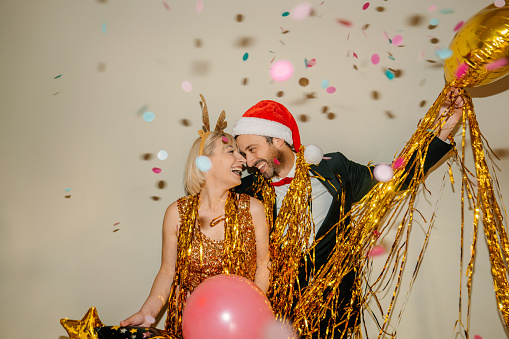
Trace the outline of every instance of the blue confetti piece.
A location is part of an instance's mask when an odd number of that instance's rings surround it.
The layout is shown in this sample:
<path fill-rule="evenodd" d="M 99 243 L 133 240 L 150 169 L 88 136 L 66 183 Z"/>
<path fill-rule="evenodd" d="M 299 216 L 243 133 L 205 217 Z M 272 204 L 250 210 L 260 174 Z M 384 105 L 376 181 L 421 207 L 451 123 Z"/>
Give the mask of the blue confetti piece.
<path fill-rule="evenodd" d="M 391 55 L 390 55 L 387 57 L 391 60 L 395 60 L 395 58 Z"/>
<path fill-rule="evenodd" d="M 439 24 L 439 20 L 436 18 L 432 18 L 429 23 L 430 23 L 431 26 L 437 26 Z"/>
<path fill-rule="evenodd" d="M 156 115 L 152 112 L 145 112 L 143 115 L 143 120 L 147 122 L 152 122 L 154 120 L 155 116 Z"/>
<path fill-rule="evenodd" d="M 453 54 L 452 50 L 451 50 L 447 48 L 443 48 L 435 50 L 435 55 L 441 59 L 444 60 L 450 58 Z"/>
<path fill-rule="evenodd" d="M 304 59 L 305 63 L 305 67 L 307 70 L 308 66 L 308 62 L 306 58 Z"/>
<path fill-rule="evenodd" d="M 107 28 L 106 23 L 102 23 L 102 33 L 105 34 L 106 34 Z"/>
<path fill-rule="evenodd" d="M 61 77 L 63 75 L 61 74 L 56 76 L 55 75 L 54 79 L 57 79 Z"/>
<path fill-rule="evenodd" d="M 71 191 L 71 188 L 65 188 L 66 193 L 67 192 Z"/>
<path fill-rule="evenodd" d="M 443 8 L 445 9 L 441 9 L 440 12 L 442 14 L 450 14 L 454 13 L 454 10 L 449 8 Z"/>
<path fill-rule="evenodd" d="M 289 16 L 290 12 L 285 12 L 281 14 L 283 15 L 281 16 L 285 17 Z"/>
<path fill-rule="evenodd" d="M 385 74 L 389 80 L 392 80 L 394 77 L 394 73 L 390 70 L 386 70 Z"/>
<path fill-rule="evenodd" d="M 248 59 L 249 55 L 246 51 L 246 54 L 245 52 L 242 59 L 245 61 Z"/>
<path fill-rule="evenodd" d="M 202 172 L 206 172 L 210 170 L 212 166 L 212 164 L 210 158 L 206 156 L 200 155 L 195 159 L 195 163 L 198 169 Z"/>
<path fill-rule="evenodd" d="M 329 81 L 327 80 L 323 80 L 321 83 L 321 87 L 325 89 L 326 88 L 329 86 Z"/>

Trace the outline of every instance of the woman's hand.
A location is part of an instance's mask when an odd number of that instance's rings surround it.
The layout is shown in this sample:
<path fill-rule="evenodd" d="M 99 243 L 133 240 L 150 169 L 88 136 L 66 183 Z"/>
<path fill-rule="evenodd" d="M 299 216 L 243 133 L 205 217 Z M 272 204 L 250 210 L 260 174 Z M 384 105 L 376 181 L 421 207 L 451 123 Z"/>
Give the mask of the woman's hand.
<path fill-rule="evenodd" d="M 442 127 L 438 136 L 441 139 L 445 141 L 456 126 L 462 117 L 463 113 L 463 107 L 464 103 L 460 90 L 452 86 L 447 93 L 446 100 L 439 110 L 439 116 L 436 123 L 440 123 L 439 120 L 441 117 L 451 114 Z M 450 113 L 451 105 L 453 110 L 452 114 Z"/>
<path fill-rule="evenodd" d="M 120 326 L 122 327 L 131 326 L 150 327 L 154 322 L 155 324 L 155 318 L 149 315 L 144 314 L 141 311 L 124 320 L 120 322 Z"/>

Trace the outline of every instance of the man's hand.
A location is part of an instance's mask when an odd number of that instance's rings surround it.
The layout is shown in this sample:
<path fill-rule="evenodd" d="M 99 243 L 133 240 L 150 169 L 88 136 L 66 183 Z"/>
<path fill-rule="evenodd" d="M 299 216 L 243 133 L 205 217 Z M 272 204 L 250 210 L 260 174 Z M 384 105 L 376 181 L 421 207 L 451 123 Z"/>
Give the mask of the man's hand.
<path fill-rule="evenodd" d="M 439 111 L 439 115 L 437 119 L 436 125 L 441 124 L 440 118 L 444 116 L 449 116 L 439 132 L 438 138 L 444 141 L 446 141 L 450 134 L 457 125 L 462 118 L 464 102 L 462 98 L 460 89 L 455 88 L 451 87 L 447 93 L 446 100 L 442 106 Z M 436 127 L 438 130 L 439 126 Z M 451 109 L 453 110 L 451 114 Z"/>

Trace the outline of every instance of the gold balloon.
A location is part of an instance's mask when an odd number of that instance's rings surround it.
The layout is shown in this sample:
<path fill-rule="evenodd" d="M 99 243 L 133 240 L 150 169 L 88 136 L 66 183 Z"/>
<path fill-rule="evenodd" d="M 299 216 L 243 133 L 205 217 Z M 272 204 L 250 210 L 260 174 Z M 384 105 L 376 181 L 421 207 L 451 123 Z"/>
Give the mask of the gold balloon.
<path fill-rule="evenodd" d="M 97 339 L 98 337 L 94 327 L 101 327 L 105 325 L 99 319 L 97 311 L 95 307 L 91 307 L 84 316 L 81 321 L 77 320 L 70 320 L 66 318 L 60 320 L 61 325 L 63 326 L 69 335 L 69 339 Z"/>
<path fill-rule="evenodd" d="M 475 87 L 485 85 L 495 81 L 503 77 L 509 73 L 509 1 L 505 6 L 498 8 L 492 4 L 481 10 L 468 20 L 460 29 L 454 37 L 449 46 L 453 56 L 445 60 L 444 68 L 446 81 L 458 87 Z"/>

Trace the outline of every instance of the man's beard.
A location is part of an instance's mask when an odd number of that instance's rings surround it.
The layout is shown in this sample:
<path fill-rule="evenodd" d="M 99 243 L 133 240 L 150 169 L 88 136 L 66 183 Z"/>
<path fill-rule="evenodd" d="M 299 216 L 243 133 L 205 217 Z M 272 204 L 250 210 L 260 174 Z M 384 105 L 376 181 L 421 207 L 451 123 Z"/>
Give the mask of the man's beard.
<path fill-rule="evenodd" d="M 283 167 L 286 162 L 286 158 L 283 152 L 273 147 L 269 156 L 269 159 L 261 159 L 257 161 L 254 165 L 254 167 L 265 161 L 266 165 L 266 171 L 262 174 L 266 179 L 270 179 L 275 176 L 279 176 L 279 172 Z M 274 159 L 278 159 L 279 165 L 274 162 Z"/>

